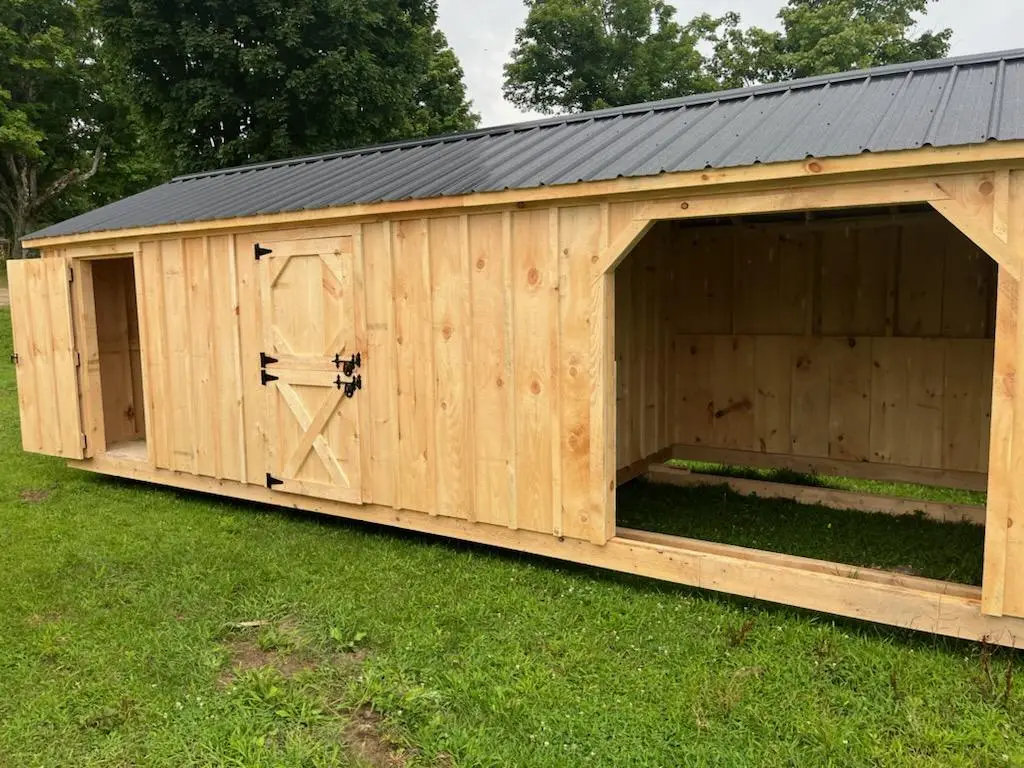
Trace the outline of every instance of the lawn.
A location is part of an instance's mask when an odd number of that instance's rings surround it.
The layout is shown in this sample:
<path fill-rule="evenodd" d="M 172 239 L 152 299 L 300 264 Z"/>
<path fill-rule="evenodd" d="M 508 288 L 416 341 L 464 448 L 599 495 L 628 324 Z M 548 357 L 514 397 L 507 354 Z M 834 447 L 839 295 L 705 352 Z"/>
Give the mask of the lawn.
<path fill-rule="evenodd" d="M 0 314 L 0 766 L 680 766 L 985 766 L 1024 765 L 1024 695 L 1007 674 L 1019 656 L 975 645 L 898 631 L 416 535 L 95 477 L 19 451 L 8 310 Z M 742 537 L 740 523 L 755 521 L 753 511 L 727 515 L 723 490 L 664 495 L 636 484 L 622 492 L 624 518 L 655 520 L 658 505 L 694 529 L 724 538 Z M 904 543 L 872 556 L 946 573 L 969 546 L 959 531 L 950 556 L 936 557 L 937 532 L 910 546 L 922 528 L 896 528 Z M 820 510 L 799 509 L 794 524 L 771 523 L 764 543 L 782 546 Z M 801 546 L 828 556 L 838 551 L 826 523 L 804 537 Z M 965 561 L 952 570 L 970 581 L 973 565 Z"/>

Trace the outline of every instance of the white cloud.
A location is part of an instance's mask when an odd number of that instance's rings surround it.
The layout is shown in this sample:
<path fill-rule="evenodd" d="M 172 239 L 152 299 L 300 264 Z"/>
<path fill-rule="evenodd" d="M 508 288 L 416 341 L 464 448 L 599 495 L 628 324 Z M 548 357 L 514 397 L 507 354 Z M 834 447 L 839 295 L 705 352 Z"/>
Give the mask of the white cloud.
<path fill-rule="evenodd" d="M 504 100 L 502 95 L 503 67 L 513 46 L 515 31 L 525 17 L 525 8 L 521 0 L 439 0 L 440 25 L 462 62 L 470 95 L 483 118 L 483 125 L 494 125 L 519 121 L 533 117 Z M 954 31 L 951 54 L 958 55 L 987 52 L 1024 46 L 1024 3 L 1019 0 L 937 0 L 922 25 L 923 29 L 951 27 Z M 706 0 L 695 2 L 675 1 L 683 19 L 703 13 L 720 14 L 732 9 L 740 13 L 745 25 L 776 26 L 775 14 L 784 0 Z"/>

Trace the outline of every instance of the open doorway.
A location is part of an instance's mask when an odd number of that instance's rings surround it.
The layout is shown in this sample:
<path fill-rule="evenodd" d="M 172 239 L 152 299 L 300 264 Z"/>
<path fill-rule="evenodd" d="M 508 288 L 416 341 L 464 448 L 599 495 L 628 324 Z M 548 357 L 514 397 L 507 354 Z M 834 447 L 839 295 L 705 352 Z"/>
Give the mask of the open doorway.
<path fill-rule="evenodd" d="M 981 584 L 991 404 L 997 274 L 994 262 L 940 215 L 923 206 L 657 223 L 616 270 L 617 445 L 620 488 L 616 507 L 620 536 L 669 535 L 973 585 Z"/>
<path fill-rule="evenodd" d="M 133 258 L 126 257 L 90 261 L 92 289 L 95 309 L 96 341 L 99 367 L 104 445 L 100 447 L 108 456 L 143 461 L 147 458 L 146 431 L 139 324 Z"/>

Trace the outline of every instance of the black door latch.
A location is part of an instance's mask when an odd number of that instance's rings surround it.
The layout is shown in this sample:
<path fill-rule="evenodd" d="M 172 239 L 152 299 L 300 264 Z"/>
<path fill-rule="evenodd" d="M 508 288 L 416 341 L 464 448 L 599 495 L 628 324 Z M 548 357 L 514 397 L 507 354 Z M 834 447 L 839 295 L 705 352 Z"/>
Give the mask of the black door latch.
<path fill-rule="evenodd" d="M 341 369 L 345 376 L 351 376 L 356 368 L 361 367 L 361 353 L 357 353 L 347 360 L 341 358 L 340 354 L 336 354 L 332 361 L 336 368 Z"/>
<path fill-rule="evenodd" d="M 344 387 L 345 396 L 350 399 L 354 397 L 356 391 L 362 389 L 362 380 L 361 376 L 357 376 L 350 381 L 344 381 L 339 374 L 334 382 L 335 386 L 340 390 Z"/>

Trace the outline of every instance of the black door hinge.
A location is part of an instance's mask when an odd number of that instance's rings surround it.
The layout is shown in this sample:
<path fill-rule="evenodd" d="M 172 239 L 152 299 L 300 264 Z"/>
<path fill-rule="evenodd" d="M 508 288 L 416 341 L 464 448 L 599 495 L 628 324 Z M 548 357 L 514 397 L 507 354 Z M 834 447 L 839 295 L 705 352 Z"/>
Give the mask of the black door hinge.
<path fill-rule="evenodd" d="M 355 369 L 361 367 L 362 362 L 361 357 L 361 353 L 357 353 L 347 360 L 341 358 L 337 353 L 332 361 L 335 366 L 343 371 L 345 376 L 352 376 Z"/>
<path fill-rule="evenodd" d="M 272 489 L 276 486 L 282 485 L 284 481 L 274 477 L 270 473 L 266 473 L 266 485 L 268 489 Z"/>
<path fill-rule="evenodd" d="M 261 351 L 260 356 L 261 382 L 264 387 L 270 382 L 279 380 L 279 377 L 273 375 L 267 372 L 266 368 L 267 366 L 278 362 L 277 358 L 271 357 Z"/>
<path fill-rule="evenodd" d="M 254 246 L 255 259 L 258 261 L 260 260 L 262 256 L 272 254 L 273 250 L 269 248 L 263 247 L 257 242 Z"/>
<path fill-rule="evenodd" d="M 11 363 L 16 365 L 18 364 L 20 359 L 18 354 L 16 353 L 15 353 L 10 355 L 10 361 Z"/>

